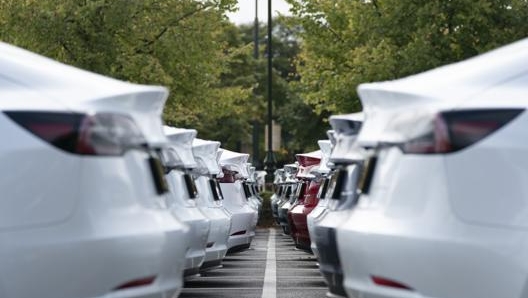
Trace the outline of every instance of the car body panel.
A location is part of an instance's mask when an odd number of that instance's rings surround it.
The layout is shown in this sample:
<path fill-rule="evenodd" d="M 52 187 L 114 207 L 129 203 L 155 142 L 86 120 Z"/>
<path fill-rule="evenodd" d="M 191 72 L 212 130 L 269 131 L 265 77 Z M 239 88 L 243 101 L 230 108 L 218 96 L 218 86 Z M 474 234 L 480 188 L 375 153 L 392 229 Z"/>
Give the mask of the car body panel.
<path fill-rule="evenodd" d="M 528 264 L 526 257 L 528 235 L 525 227 L 526 195 L 521 181 L 526 171 L 526 162 L 522 152 L 526 151 L 526 142 L 520 135 L 524 133 L 526 125 L 526 111 L 489 135 L 456 152 L 437 154 L 405 154 L 395 144 L 419 135 L 431 124 L 434 113 L 470 110 L 526 108 L 527 57 L 528 38 L 463 62 L 446 66 L 397 81 L 360 86 L 359 93 L 366 113 L 365 124 L 358 137 L 361 147 L 372 147 L 371 156 L 378 157 L 371 184 L 361 196 L 349 219 L 337 231 L 338 248 L 344 271 L 344 284 L 349 297 L 498 297 L 519 298 L 527 296 Z M 398 287 L 381 284 L 372 277 L 393 281 Z"/>
<path fill-rule="evenodd" d="M 167 140 L 162 133 L 161 113 L 168 91 L 162 87 L 136 85 L 108 78 L 72 67 L 0 42 L 0 111 L 65 113 L 76 112 L 91 116 L 96 113 L 117 113 L 132 118 L 145 136 L 146 148 L 129 150 L 118 156 L 79 155 L 60 150 L 39 138 L 6 117 L 5 113 L 0 114 L 0 126 L 4 137 L 10 141 L 0 144 L 0 153 L 3 214 L 0 224 L 0 296 L 24 298 L 34 297 L 51 298 L 90 297 L 169 297 L 179 294 L 182 286 L 183 256 L 186 248 L 188 228 L 172 216 L 154 185 L 153 174 L 148 162 L 152 155 L 149 150 L 166 144 Z M 125 284 L 149 277 L 150 282 L 125 289 L 119 289 Z"/>
<path fill-rule="evenodd" d="M 195 181 L 189 171 L 197 165 L 192 152 L 192 141 L 196 135 L 196 131 L 189 129 L 179 129 L 165 126 L 164 130 L 170 143 L 164 151 L 162 155 L 165 166 L 169 168 L 169 172 L 165 174 L 169 187 L 170 192 L 166 195 L 168 205 L 175 217 L 176 218 L 189 226 L 189 246 L 185 256 L 186 260 L 185 269 L 184 273 L 186 276 L 198 273 L 199 269 L 204 262 L 208 237 L 210 229 L 210 222 L 206 215 L 197 207 L 196 197 L 200 195 L 197 192 Z"/>
<path fill-rule="evenodd" d="M 202 266 L 202 268 L 220 265 L 223 258 L 224 258 L 228 248 L 227 246 L 228 242 L 229 234 L 231 227 L 231 217 L 228 212 L 226 212 L 221 201 L 214 201 L 212 191 L 211 193 L 209 178 L 204 176 L 201 176 L 196 179 L 196 182 L 199 194 L 199 198 L 196 199 L 197 205 L 210 222 L 210 231 L 207 240 L 207 246 L 205 252 L 204 264 L 209 266 Z"/>
<path fill-rule="evenodd" d="M 317 195 L 321 180 L 316 178 L 314 171 L 318 169 L 322 158 L 322 154 L 321 149 L 313 152 L 295 155 L 298 163 L 299 163 L 299 169 L 296 175 L 297 179 L 301 180 L 304 185 L 304 191 L 296 199 L 289 209 L 287 215 L 291 235 L 295 242 L 297 247 L 300 248 L 309 250 L 311 245 L 307 223 L 307 215 L 314 209 L 318 202 Z"/>
<path fill-rule="evenodd" d="M 202 270 L 221 265 L 221 261 L 226 256 L 228 240 L 231 226 L 231 217 L 223 206 L 223 198 L 221 197 L 218 182 L 213 177 L 219 173 L 221 169 L 218 163 L 216 154 L 220 146 L 220 142 L 194 139 L 192 145 L 193 156 L 197 163 L 197 167 L 192 171 L 197 174 L 196 182 L 198 193 L 196 200 L 197 205 L 210 221 L 210 231 L 208 236 L 204 262 L 201 267 Z M 218 196 L 213 195 L 214 190 Z"/>
<path fill-rule="evenodd" d="M 318 202 L 317 195 L 320 185 L 320 181 L 317 180 L 305 181 L 307 186 L 303 196 L 298 199 L 288 212 L 288 219 L 290 223 L 291 235 L 298 248 L 310 250 L 311 242 L 308 230 L 307 219 L 308 214 L 314 209 Z"/>
<path fill-rule="evenodd" d="M 223 203 L 225 208 L 231 215 L 231 227 L 230 236 L 228 242 L 228 249 L 233 250 L 240 248 L 248 248 L 255 234 L 256 225 L 258 220 L 258 215 L 257 211 L 250 207 L 244 193 L 242 179 L 248 178 L 247 165 L 246 165 L 249 154 L 239 153 L 223 149 L 219 161 L 222 168 L 236 173 L 232 182 L 224 182 L 220 181 L 220 186 L 224 199 Z"/>

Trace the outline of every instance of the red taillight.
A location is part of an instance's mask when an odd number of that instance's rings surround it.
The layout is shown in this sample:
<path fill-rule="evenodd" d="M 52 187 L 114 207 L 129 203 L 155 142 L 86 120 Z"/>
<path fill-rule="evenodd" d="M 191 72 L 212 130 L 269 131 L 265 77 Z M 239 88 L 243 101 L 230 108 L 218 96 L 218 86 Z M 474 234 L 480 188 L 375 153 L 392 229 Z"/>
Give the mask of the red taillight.
<path fill-rule="evenodd" d="M 108 155 L 112 156 L 121 155 L 126 151 L 133 148 L 140 148 L 146 144 L 146 141 L 138 127 L 132 118 L 126 115 L 109 113 L 99 113 L 94 115 L 86 116 L 80 128 L 80 135 L 76 153 L 88 155 Z"/>
<path fill-rule="evenodd" d="M 113 289 L 114 291 L 117 290 L 129 289 L 130 288 L 145 286 L 152 284 L 155 280 L 157 276 L 148 276 L 150 277 L 146 277 L 129 281 L 118 286 Z"/>
<path fill-rule="evenodd" d="M 15 122 L 35 135 L 48 143 L 60 149 L 71 153 L 83 155 L 104 155 L 109 156 L 122 155 L 127 149 L 143 147 L 146 142 L 142 134 L 132 118 L 126 115 L 110 113 L 100 113 L 93 115 L 88 115 L 77 113 L 43 112 L 11 111 L 4 113 Z"/>
<path fill-rule="evenodd" d="M 232 171 L 224 168 L 221 170 L 223 171 L 223 175 L 219 180 L 220 183 L 234 183 L 236 180 L 236 176 L 237 172 L 236 171 Z"/>
<path fill-rule="evenodd" d="M 432 124 L 432 128 L 430 132 L 422 136 L 403 143 L 401 146 L 403 153 L 422 154 L 432 154 L 456 152 L 465 148 L 483 139 L 516 118 L 523 110 L 521 109 L 488 109 L 486 110 L 468 110 L 444 112 L 437 114 Z"/>
<path fill-rule="evenodd" d="M 406 285 L 402 283 L 389 279 L 383 277 L 375 276 L 371 276 L 372 281 L 377 285 L 382 286 L 400 289 L 406 290 L 413 291 L 413 289 Z"/>

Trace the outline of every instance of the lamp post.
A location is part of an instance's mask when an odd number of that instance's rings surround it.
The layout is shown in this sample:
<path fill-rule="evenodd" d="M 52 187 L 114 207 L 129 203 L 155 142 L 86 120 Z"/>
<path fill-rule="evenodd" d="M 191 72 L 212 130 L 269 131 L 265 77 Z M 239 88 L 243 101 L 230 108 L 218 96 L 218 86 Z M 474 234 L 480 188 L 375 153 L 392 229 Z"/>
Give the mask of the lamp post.
<path fill-rule="evenodd" d="M 258 0 L 255 0 L 255 11 L 254 30 L 254 58 L 257 59 L 259 58 L 259 29 L 258 10 Z"/>
<path fill-rule="evenodd" d="M 259 143 L 260 125 L 256 118 L 253 122 L 252 144 L 253 150 L 252 149 L 253 155 L 253 164 L 257 169 L 261 169 L 261 164 L 259 151 L 260 149 Z M 255 0 L 255 9 L 254 32 L 254 59 L 257 61 L 259 58 L 259 31 L 258 8 L 258 0 Z M 256 67 L 256 71 L 258 71 L 258 64 Z"/>
<path fill-rule="evenodd" d="M 273 179 L 273 175 L 275 168 L 275 157 L 273 151 L 273 147 L 272 142 L 273 138 L 272 113 L 272 0 L 268 0 L 268 17 L 267 40 L 267 63 L 268 61 L 267 69 L 268 73 L 267 80 L 267 106 L 268 104 L 267 113 L 267 123 L 268 127 L 267 140 L 268 140 L 267 145 L 268 145 L 266 157 L 264 160 L 265 169 L 268 175 L 266 176 L 270 179 Z"/>

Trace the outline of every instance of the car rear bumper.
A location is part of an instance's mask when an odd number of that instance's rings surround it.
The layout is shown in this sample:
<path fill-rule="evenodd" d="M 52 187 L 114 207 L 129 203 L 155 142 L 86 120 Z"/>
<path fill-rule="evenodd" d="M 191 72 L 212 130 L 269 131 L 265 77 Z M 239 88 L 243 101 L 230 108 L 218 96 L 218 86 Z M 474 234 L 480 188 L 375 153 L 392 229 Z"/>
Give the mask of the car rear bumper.
<path fill-rule="evenodd" d="M 34 297 L 51 298 L 86 297 L 158 297 L 171 297 L 179 292 L 182 287 L 183 258 L 187 244 L 187 227 L 175 220 L 167 210 L 151 210 L 121 215 L 115 213 L 113 218 L 97 218 L 97 224 L 77 217 L 61 225 L 21 231 L 0 232 L 0 242 L 4 244 L 0 249 L 0 274 L 2 278 L 2 296 L 26 298 Z M 147 285 L 117 290 L 121 286 L 132 281 L 149 277 L 155 278 L 153 282 Z"/>

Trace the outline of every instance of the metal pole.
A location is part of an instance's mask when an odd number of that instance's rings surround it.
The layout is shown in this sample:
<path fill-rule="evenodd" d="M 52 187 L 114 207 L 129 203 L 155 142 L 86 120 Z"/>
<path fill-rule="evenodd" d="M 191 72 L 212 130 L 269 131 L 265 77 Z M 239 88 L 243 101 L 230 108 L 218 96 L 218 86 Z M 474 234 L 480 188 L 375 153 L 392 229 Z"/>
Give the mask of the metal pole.
<path fill-rule="evenodd" d="M 253 131 L 252 135 L 253 153 L 253 164 L 257 169 L 261 170 L 261 164 L 259 151 L 260 149 L 259 143 L 260 139 L 259 137 L 260 131 L 260 125 L 256 118 L 253 122 Z M 259 31 L 258 8 L 258 0 L 255 0 L 255 10 L 254 33 L 254 56 L 255 60 L 259 60 Z M 258 67 L 257 65 L 256 71 L 258 71 Z M 256 94 L 253 95 L 256 96 Z"/>
<path fill-rule="evenodd" d="M 269 179 L 273 179 L 273 173 L 275 169 L 275 158 L 273 152 L 272 139 L 273 141 L 272 112 L 272 0 L 268 0 L 268 17 L 267 40 L 267 54 L 268 70 L 267 85 L 268 115 L 267 119 L 268 127 L 268 144 L 267 153 L 265 161 L 265 170 L 267 171 Z"/>
<path fill-rule="evenodd" d="M 258 0 L 255 0 L 255 11 L 254 30 L 254 58 L 257 59 L 259 58 L 259 29 L 258 10 Z"/>

